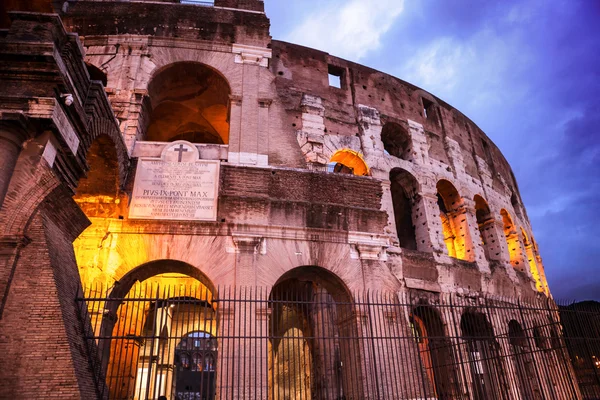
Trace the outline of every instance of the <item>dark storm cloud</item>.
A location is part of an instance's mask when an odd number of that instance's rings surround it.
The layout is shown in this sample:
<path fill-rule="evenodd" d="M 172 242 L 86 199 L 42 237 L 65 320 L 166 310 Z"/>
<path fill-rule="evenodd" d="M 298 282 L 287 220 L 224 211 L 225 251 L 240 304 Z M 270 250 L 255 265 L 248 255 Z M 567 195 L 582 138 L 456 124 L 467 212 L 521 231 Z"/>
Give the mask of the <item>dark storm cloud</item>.
<path fill-rule="evenodd" d="M 469 0 L 406 0 L 402 12 L 388 31 L 380 38 L 381 46 L 369 50 L 360 62 L 407 80 L 439 96 L 472 118 L 498 145 L 514 169 L 543 259 L 552 292 L 556 298 L 600 299 L 600 33 L 600 2 L 591 0 L 511 0 L 495 1 Z M 288 1 L 291 5 L 308 4 L 312 13 L 324 4 L 331 5 L 337 2 Z M 271 14 L 275 35 L 291 30 L 293 26 L 277 26 L 279 15 Z M 302 14 L 298 11 L 296 24 L 302 23 Z M 287 24 L 293 23 L 290 18 L 284 18 Z"/>

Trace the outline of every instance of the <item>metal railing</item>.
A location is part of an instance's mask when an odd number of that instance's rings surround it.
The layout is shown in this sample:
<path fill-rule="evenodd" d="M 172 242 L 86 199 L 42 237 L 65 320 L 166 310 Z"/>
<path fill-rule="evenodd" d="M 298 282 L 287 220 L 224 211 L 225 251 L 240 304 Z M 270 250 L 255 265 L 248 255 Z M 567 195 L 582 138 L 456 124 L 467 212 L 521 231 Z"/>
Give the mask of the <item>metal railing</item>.
<path fill-rule="evenodd" d="M 188 4 L 206 6 L 214 6 L 214 0 L 213 1 L 199 0 L 180 0 L 180 3 L 183 4 Z"/>
<path fill-rule="evenodd" d="M 105 290 L 89 290 L 78 298 L 91 366 L 95 372 L 99 398 L 104 399 L 217 399 L 356 399 L 600 399 L 600 310 L 559 307 L 549 300 L 527 302 L 511 299 L 474 298 L 413 293 L 365 293 L 350 295 L 340 292 L 331 293 L 316 285 L 300 283 L 284 289 L 225 288 L 211 295 L 209 291 L 183 287 L 172 288 L 138 285 L 124 298 L 113 298 Z"/>

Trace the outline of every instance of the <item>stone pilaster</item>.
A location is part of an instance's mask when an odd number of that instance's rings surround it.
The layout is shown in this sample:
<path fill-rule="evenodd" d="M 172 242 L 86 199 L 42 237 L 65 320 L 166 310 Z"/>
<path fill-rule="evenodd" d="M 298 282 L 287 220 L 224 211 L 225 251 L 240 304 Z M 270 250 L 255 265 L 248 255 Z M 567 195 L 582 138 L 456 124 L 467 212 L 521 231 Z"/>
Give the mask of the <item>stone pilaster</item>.
<path fill-rule="evenodd" d="M 489 264 L 483 242 L 481 239 L 481 234 L 478 226 L 474 201 L 467 199 L 463 199 L 464 203 L 466 223 L 469 235 L 471 239 L 471 256 L 469 257 L 469 261 L 475 261 L 477 264 L 481 272 L 490 273 Z"/>
<path fill-rule="evenodd" d="M 6 124 L 0 124 L 0 160 L 3 160 L 0 164 L 0 207 L 1 209 L 5 197 L 21 150 L 25 135 L 14 128 Z"/>
<path fill-rule="evenodd" d="M 409 128 L 409 132 L 412 139 L 412 150 L 413 148 L 412 160 L 417 164 L 428 168 L 430 167 L 429 156 L 429 147 L 423 126 L 423 125 L 409 119 L 408 122 Z"/>
<path fill-rule="evenodd" d="M 428 193 L 420 196 L 415 207 L 415 211 L 418 215 L 418 219 L 412 219 L 416 227 L 415 231 L 417 238 L 417 242 L 418 250 L 423 251 L 431 251 L 448 254 L 448 250 L 444 242 L 442 223 L 440 217 L 440 211 L 437 202 L 437 195 Z"/>

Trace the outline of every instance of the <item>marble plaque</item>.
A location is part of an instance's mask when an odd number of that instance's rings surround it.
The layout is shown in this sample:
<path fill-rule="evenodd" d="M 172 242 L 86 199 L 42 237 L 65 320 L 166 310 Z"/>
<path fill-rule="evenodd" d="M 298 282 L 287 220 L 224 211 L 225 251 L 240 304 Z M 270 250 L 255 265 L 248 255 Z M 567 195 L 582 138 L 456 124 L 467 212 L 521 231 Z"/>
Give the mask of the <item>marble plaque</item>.
<path fill-rule="evenodd" d="M 164 149 L 160 158 L 139 158 L 129 214 L 129 219 L 181 220 L 196 221 L 216 221 L 220 162 L 213 160 L 200 160 L 197 148 L 191 143 L 184 141 L 177 141 L 170 144 Z"/>

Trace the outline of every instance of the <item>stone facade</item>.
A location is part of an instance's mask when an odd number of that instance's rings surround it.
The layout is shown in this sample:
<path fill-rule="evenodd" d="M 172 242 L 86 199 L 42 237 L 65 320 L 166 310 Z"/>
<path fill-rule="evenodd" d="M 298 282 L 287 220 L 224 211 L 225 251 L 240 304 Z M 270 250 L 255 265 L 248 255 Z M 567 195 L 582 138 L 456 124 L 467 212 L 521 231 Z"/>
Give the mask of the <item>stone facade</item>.
<path fill-rule="evenodd" d="M 319 266 L 341 282 L 335 289 L 323 275 L 300 278 L 319 283 L 331 293 L 369 291 L 455 294 L 473 297 L 540 298 L 550 296 L 540 255 L 510 166 L 497 148 L 472 121 L 444 101 L 404 81 L 323 52 L 271 39 L 262 0 L 215 0 L 214 7 L 180 3 L 176 1 L 65 1 L 33 2 L 27 10 L 8 2 L 7 29 L 0 32 L 0 348 L 0 398 L 31 398 L 42 390 L 47 398 L 91 398 L 95 396 L 73 302 L 79 290 L 97 285 L 132 287 L 134 281 L 187 270 L 159 261 L 174 260 L 198 270 L 197 277 L 210 291 L 219 286 L 273 287 L 302 266 Z M 200 159 L 220 161 L 217 219 L 204 222 L 141 220 L 127 218 L 139 157 L 158 157 L 173 138 L 187 140 L 191 134 L 214 138 L 215 142 L 194 143 Z M 148 139 L 149 126 L 171 126 L 172 104 L 186 108 L 190 123 L 162 141 Z M 347 153 L 348 160 L 367 166 L 363 176 L 331 172 L 340 151 Z M 28 358 L 43 360 L 32 374 Z M 329 74 L 340 78 L 340 87 L 329 86 Z M 226 82 L 217 88 L 204 82 Z"/>

